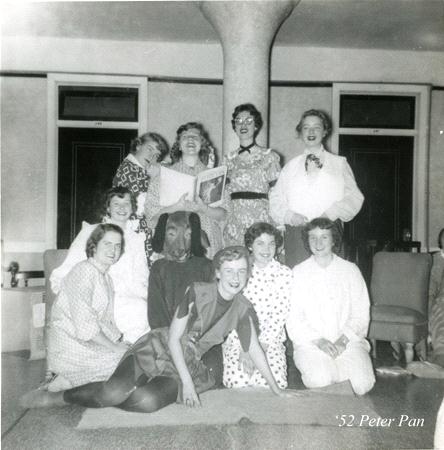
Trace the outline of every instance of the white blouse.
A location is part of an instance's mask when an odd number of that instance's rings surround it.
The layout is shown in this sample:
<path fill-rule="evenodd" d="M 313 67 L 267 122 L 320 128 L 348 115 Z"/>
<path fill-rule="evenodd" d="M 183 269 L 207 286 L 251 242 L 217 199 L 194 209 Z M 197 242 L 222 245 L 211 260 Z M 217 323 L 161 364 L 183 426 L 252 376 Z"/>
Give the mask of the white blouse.
<path fill-rule="evenodd" d="M 315 260 L 313 256 L 293 268 L 293 278 L 290 313 L 286 325 L 287 331 L 290 338 L 295 346 L 310 344 L 314 339 L 324 338 L 334 342 L 343 334 L 351 341 L 360 341 L 366 338 L 370 318 L 369 313 L 370 305 L 368 291 L 364 280 L 357 266 L 335 255 L 331 263 L 325 268 L 321 267 Z"/>
<path fill-rule="evenodd" d="M 357 185 L 350 167 L 345 157 L 335 155 L 323 150 L 320 157 L 324 165 L 315 176 L 310 176 L 306 173 L 305 164 L 306 157 L 310 152 L 306 149 L 303 154 L 294 158 L 285 165 L 276 184 L 269 194 L 270 200 L 270 216 L 279 224 L 284 224 L 284 218 L 287 211 L 299 213 L 311 220 L 324 214 L 333 221 L 339 219 L 345 222 L 352 220 L 362 207 L 364 198 Z"/>

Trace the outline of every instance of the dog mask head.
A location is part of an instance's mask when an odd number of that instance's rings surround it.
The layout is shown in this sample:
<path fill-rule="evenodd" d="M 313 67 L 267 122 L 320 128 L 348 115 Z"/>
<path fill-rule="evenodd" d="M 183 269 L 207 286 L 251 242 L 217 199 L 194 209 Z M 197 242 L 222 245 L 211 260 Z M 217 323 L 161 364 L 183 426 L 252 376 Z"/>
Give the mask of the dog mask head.
<path fill-rule="evenodd" d="M 159 218 L 152 241 L 152 247 L 155 252 L 164 254 L 165 258 L 176 261 L 186 261 L 191 255 L 198 256 L 204 256 L 206 251 L 201 242 L 201 228 L 199 216 L 192 212 L 179 211 L 169 214 L 162 214 Z"/>

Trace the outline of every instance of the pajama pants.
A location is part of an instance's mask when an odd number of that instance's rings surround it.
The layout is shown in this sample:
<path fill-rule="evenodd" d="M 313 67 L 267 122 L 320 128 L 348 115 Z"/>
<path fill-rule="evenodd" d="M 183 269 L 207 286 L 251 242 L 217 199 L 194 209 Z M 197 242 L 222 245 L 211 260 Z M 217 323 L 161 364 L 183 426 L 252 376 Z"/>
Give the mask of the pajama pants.
<path fill-rule="evenodd" d="M 344 352 L 335 359 L 326 354 L 313 344 L 299 346 L 295 346 L 293 355 L 295 364 L 301 374 L 304 385 L 309 388 L 323 387 L 332 384 L 349 380 L 355 393 L 359 395 L 363 395 L 367 392 L 371 390 L 375 382 L 375 378 L 369 353 L 369 344 L 365 341 L 359 342 L 349 342 Z"/>

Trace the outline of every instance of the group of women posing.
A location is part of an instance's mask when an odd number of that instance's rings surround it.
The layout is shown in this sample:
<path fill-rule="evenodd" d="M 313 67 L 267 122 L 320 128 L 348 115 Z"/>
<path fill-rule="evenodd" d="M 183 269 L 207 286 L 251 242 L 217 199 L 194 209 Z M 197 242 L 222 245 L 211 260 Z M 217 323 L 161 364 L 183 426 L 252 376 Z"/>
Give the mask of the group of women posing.
<path fill-rule="evenodd" d="M 25 400 L 29 406 L 75 403 L 93 407 L 114 405 L 127 410 L 152 412 L 178 399 L 189 406 L 199 405 L 198 394 L 214 386 L 216 375 L 201 360 L 211 347 L 223 342 L 223 383 L 228 387 L 268 385 L 276 395 L 296 395 L 287 390 L 287 372 L 284 342 L 286 338 L 285 327 L 293 342 L 295 362 L 306 386 L 314 388 L 349 379 L 356 393 L 363 394 L 373 387 L 374 378 L 365 338 L 369 317 L 369 302 L 365 284 L 356 266 L 341 259 L 333 252 L 340 247 L 340 221 L 350 221 L 361 207 L 363 199 L 345 158 L 328 153 L 322 145 L 331 128 L 327 115 L 315 109 L 305 112 L 296 128 L 306 147 L 304 154 L 293 159 L 280 171 L 279 156 L 272 150 L 257 145 L 255 139 L 262 125 L 261 115 L 252 104 L 243 104 L 234 109 L 232 124 L 241 145 L 224 157 L 229 180 L 221 207 L 214 207 L 184 198 L 167 207 L 160 207 L 160 164 L 168 156 L 168 146 L 157 133 L 147 133 L 133 143 L 132 151 L 119 168 L 106 202 L 107 220 L 101 225 L 86 225 L 71 247 L 66 261 L 51 277 L 53 289 L 59 293 L 53 308 L 48 343 L 48 365 L 54 374 L 45 391 L 36 391 Z M 214 282 L 192 282 L 176 310 L 170 326 L 149 330 L 146 309 L 148 272 L 153 260 L 149 234 L 163 214 L 187 211 L 197 214 L 209 242 L 201 240 L 208 257 L 213 258 Z M 197 123 L 187 123 L 179 128 L 171 153 L 172 169 L 195 176 L 214 160 L 214 151 L 202 126 Z M 274 259 L 284 240 L 287 265 L 294 271 Z M 275 225 L 285 226 L 285 239 Z"/>

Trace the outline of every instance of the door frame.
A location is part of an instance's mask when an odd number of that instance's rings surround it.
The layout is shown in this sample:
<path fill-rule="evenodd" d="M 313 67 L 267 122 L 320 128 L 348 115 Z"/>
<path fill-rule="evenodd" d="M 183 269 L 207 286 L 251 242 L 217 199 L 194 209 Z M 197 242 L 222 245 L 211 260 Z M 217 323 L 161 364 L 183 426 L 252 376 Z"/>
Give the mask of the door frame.
<path fill-rule="evenodd" d="M 362 83 L 333 83 L 332 96 L 332 116 L 333 124 L 340 124 L 340 94 L 388 95 L 405 96 L 412 96 L 416 97 L 415 110 L 415 128 L 410 130 L 369 128 L 334 128 L 332 135 L 332 150 L 338 154 L 339 148 L 339 134 L 367 135 L 414 136 L 413 159 L 412 238 L 421 242 L 422 250 L 429 251 L 428 226 L 428 197 L 429 134 L 430 112 L 430 97 L 431 89 L 429 85 Z"/>
<path fill-rule="evenodd" d="M 136 129 L 139 136 L 147 131 L 148 119 L 148 82 L 147 77 L 95 75 L 59 73 L 48 73 L 47 80 L 47 150 L 46 210 L 45 243 L 47 249 L 55 249 L 57 240 L 57 203 L 58 181 L 58 127 L 117 129 Z M 133 122 L 70 121 L 58 120 L 58 85 L 105 87 L 138 88 L 138 120 Z"/>

